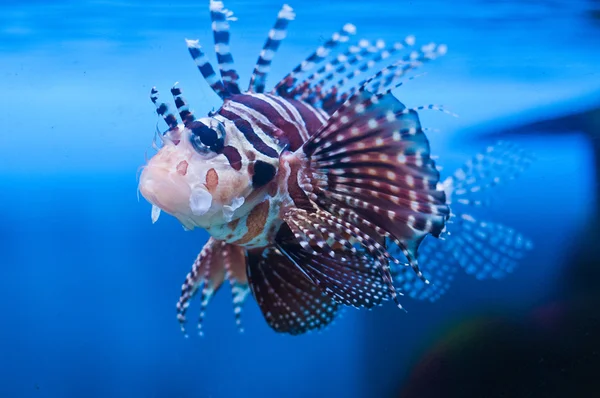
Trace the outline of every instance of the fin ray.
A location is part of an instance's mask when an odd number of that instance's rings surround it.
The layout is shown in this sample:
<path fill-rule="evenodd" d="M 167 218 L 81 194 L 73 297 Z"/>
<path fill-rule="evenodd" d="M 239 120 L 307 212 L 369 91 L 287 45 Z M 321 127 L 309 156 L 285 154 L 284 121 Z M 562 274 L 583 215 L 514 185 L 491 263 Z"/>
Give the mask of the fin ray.
<path fill-rule="evenodd" d="M 249 92 L 263 93 L 265 88 L 267 74 L 270 70 L 271 63 L 281 43 L 287 35 L 287 26 L 295 17 L 293 10 L 289 5 L 285 4 L 279 12 L 275 24 L 269 32 L 267 40 L 264 45 L 254 68 L 250 81 L 248 89 Z"/>
<path fill-rule="evenodd" d="M 457 263 L 448 252 L 447 240 L 438 239 L 431 237 L 426 237 L 419 248 L 418 257 L 423 274 L 426 279 L 430 281 L 430 284 L 426 284 L 419 278 L 415 274 L 410 268 L 400 265 L 392 265 L 392 273 L 395 285 L 406 295 L 413 299 L 434 302 L 443 296 L 449 289 L 456 276 L 458 269 Z"/>
<path fill-rule="evenodd" d="M 235 21 L 236 19 L 231 11 L 226 9 L 221 1 L 210 0 L 210 10 L 215 50 L 222 81 L 226 91 L 231 94 L 240 94 L 240 89 L 237 82 L 240 77 L 234 67 L 233 57 L 229 48 L 230 42 L 229 21 Z"/>
<path fill-rule="evenodd" d="M 215 71 L 205 54 L 202 50 L 198 40 L 190 40 L 186 39 L 186 43 L 189 52 L 197 67 L 206 81 L 215 93 L 222 99 L 223 99 L 231 95 L 226 89 L 222 81 Z"/>
<path fill-rule="evenodd" d="M 366 57 L 357 60 L 363 62 L 359 64 L 352 57 L 349 62 L 339 67 L 321 80 L 312 88 L 308 92 L 304 93 L 302 97 L 313 102 L 320 99 L 323 103 L 323 108 L 327 110 L 331 108 L 331 101 L 343 102 L 344 99 L 349 97 L 350 93 L 343 93 L 344 88 L 351 80 L 373 68 L 396 53 L 414 44 L 414 36 L 408 36 L 404 41 L 395 43 L 387 47 L 377 42 L 374 48 L 369 49 L 369 55 L 374 55 L 370 59 Z M 343 74 L 345 71 L 346 74 L 325 90 L 324 86 L 328 83 Z M 310 96 L 317 91 L 322 91 L 314 99 L 310 100 Z"/>
<path fill-rule="evenodd" d="M 241 331 L 241 308 L 247 296 L 248 282 L 245 273 L 245 254 L 243 248 L 217 240 L 211 237 L 200 252 L 193 264 L 192 269 L 188 274 L 182 287 L 181 295 L 177 304 L 177 316 L 182 330 L 185 334 L 186 313 L 192 298 L 200 291 L 201 295 L 201 306 L 198 321 L 198 333 L 203 336 L 203 321 L 206 309 L 215 293 L 219 290 L 226 278 L 231 284 L 236 323 Z"/>
<path fill-rule="evenodd" d="M 340 30 L 332 35 L 332 37 L 310 55 L 277 83 L 271 93 L 274 94 L 278 94 L 283 97 L 289 96 L 289 92 L 294 88 L 298 80 L 298 76 L 310 70 L 316 65 L 324 61 L 335 47 L 336 47 L 341 43 L 347 42 L 350 36 L 356 34 L 356 29 L 354 25 L 350 24 L 345 24 Z"/>

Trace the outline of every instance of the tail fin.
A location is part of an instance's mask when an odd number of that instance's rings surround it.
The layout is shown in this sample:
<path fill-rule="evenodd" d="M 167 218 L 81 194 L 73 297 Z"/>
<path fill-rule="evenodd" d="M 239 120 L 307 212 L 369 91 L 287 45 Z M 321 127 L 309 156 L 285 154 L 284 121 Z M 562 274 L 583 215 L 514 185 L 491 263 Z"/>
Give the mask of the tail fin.
<path fill-rule="evenodd" d="M 521 234 L 506 226 L 496 223 L 481 221 L 471 214 L 468 207 L 490 206 L 491 200 L 487 195 L 492 187 L 516 178 L 532 162 L 532 157 L 522 149 L 511 143 L 499 142 L 496 146 L 488 147 L 484 153 L 477 154 L 443 182 L 441 186 L 446 194 L 447 202 L 451 207 L 453 217 L 448 223 L 443 239 L 426 239 L 419 249 L 419 259 L 425 277 L 432 281 L 431 285 L 426 285 L 404 269 L 399 267 L 393 269 L 395 283 L 409 296 L 416 299 L 435 301 L 447 291 L 458 268 L 463 268 L 466 272 L 480 280 L 487 279 L 499 279 L 514 271 L 526 252 L 532 248 L 532 242 Z"/>

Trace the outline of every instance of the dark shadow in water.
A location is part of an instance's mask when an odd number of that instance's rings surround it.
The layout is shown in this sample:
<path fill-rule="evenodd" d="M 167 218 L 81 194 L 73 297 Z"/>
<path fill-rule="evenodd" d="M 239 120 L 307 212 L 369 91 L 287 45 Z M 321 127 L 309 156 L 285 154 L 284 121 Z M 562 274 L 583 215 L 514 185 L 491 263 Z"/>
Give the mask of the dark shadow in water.
<path fill-rule="evenodd" d="M 582 239 L 571 248 L 567 263 L 563 265 L 561 289 L 549 301 L 524 315 L 507 314 L 491 316 L 484 315 L 459 322 L 418 361 L 397 396 L 404 398 L 455 397 L 559 397 L 573 396 L 584 397 L 600 396 L 600 378 L 597 373 L 600 368 L 600 293 L 598 285 L 600 278 L 600 206 L 599 172 L 600 168 L 600 100 L 587 109 L 477 136 L 487 140 L 506 136 L 541 135 L 577 132 L 586 134 L 594 150 L 596 174 L 596 214 L 592 214 L 586 230 L 581 233 Z"/>
<path fill-rule="evenodd" d="M 590 0 L 590 8 L 588 12 L 589 17 L 591 18 L 593 22 L 596 26 L 600 26 L 600 0 Z"/>
<path fill-rule="evenodd" d="M 555 116 L 545 118 L 528 123 L 508 127 L 508 128 L 476 134 L 477 140 L 488 142 L 495 139 L 504 138 L 518 138 L 524 136 L 541 136 L 567 134 L 584 134 L 588 140 L 593 152 L 594 158 L 595 185 L 594 190 L 596 202 L 596 216 L 600 216 L 600 93 L 596 93 L 584 102 L 591 105 L 565 114 L 563 113 L 553 112 Z M 562 110 L 569 109 L 570 104 L 566 103 L 554 108 Z"/>

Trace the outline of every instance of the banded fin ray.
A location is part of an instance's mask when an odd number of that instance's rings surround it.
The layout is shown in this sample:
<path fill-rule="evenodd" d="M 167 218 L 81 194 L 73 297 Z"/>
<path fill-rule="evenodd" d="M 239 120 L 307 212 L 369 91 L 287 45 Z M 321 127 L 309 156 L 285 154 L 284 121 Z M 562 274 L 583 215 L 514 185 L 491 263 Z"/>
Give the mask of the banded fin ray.
<path fill-rule="evenodd" d="M 291 91 L 291 95 L 297 98 L 304 100 L 308 98 L 316 89 L 322 86 L 327 76 L 332 76 L 336 71 L 345 69 L 348 65 L 352 65 L 362 60 L 370 54 L 377 52 L 379 46 L 383 45 L 383 41 L 379 40 L 374 46 L 367 39 L 363 39 L 354 44 L 350 45 L 344 53 L 339 54 L 305 79 L 296 84 L 295 88 Z M 324 76 L 327 71 L 328 75 Z"/>
<path fill-rule="evenodd" d="M 372 92 L 379 94 L 384 94 L 389 92 L 396 87 L 395 82 L 409 71 L 415 69 L 424 63 L 435 59 L 440 56 L 445 55 L 447 51 L 446 45 L 442 44 L 438 45 L 433 42 L 423 46 L 418 50 L 413 51 L 409 54 L 401 59 L 384 68 L 369 78 L 359 83 L 357 87 L 364 88 Z M 349 94 L 353 94 L 352 89 Z"/>
<path fill-rule="evenodd" d="M 191 123 L 195 120 L 195 116 L 190 109 L 188 103 L 182 95 L 182 90 L 178 87 L 176 87 L 177 83 L 171 88 L 171 92 L 180 117 L 186 127 L 189 127 Z"/>
<path fill-rule="evenodd" d="M 237 82 L 240 77 L 234 67 L 233 57 L 230 51 L 230 28 L 229 21 L 233 21 L 237 20 L 231 11 L 225 8 L 223 2 L 220 1 L 210 0 L 210 10 L 215 48 L 217 59 L 222 81 L 227 92 L 231 94 L 240 94 L 241 92 Z"/>
<path fill-rule="evenodd" d="M 356 29 L 354 25 L 350 24 L 345 24 L 340 30 L 332 35 L 332 37 L 310 55 L 277 83 L 271 92 L 273 94 L 277 94 L 283 97 L 288 97 L 290 92 L 295 86 L 298 80 L 298 76 L 310 70 L 318 64 L 324 61 L 335 47 L 337 47 L 340 43 L 344 43 L 348 41 L 350 36 L 356 34 Z"/>
<path fill-rule="evenodd" d="M 531 241 L 521 234 L 514 230 L 501 224 L 479 221 L 468 215 L 463 215 L 456 218 L 448 227 L 448 235 L 443 239 L 425 239 L 419 248 L 419 259 L 424 276 L 432 283 L 425 284 L 404 267 L 392 266 L 392 273 L 395 285 L 408 296 L 414 299 L 436 301 L 445 294 L 456 277 L 458 269 L 462 268 L 465 272 L 479 280 L 494 279 L 501 279 L 514 272 L 527 251 L 533 247 Z"/>
<path fill-rule="evenodd" d="M 337 81 L 324 95 L 330 94 L 333 87 L 340 92 L 347 83 L 359 75 L 373 68 L 396 53 L 407 48 L 412 47 L 415 43 L 415 36 L 407 36 L 403 41 L 395 43 L 385 48 L 378 47 L 376 54 L 373 58 L 353 69 L 349 69 L 346 75 Z M 346 71 L 346 69 L 335 72 L 338 72 L 326 80 L 331 80 L 340 74 Z"/>
<path fill-rule="evenodd" d="M 152 87 L 150 95 L 151 101 L 155 105 L 157 114 L 162 117 L 165 122 L 169 128 L 168 131 L 172 131 L 178 129 L 178 121 L 176 116 L 171 112 L 170 112 L 167 104 L 163 102 L 158 102 L 159 93 L 156 87 Z"/>
<path fill-rule="evenodd" d="M 453 203 L 478 206 L 488 202 L 485 196 L 491 188 L 513 180 L 530 166 L 534 157 L 512 142 L 499 141 L 494 145 L 475 155 L 462 166 L 455 171 L 453 175 L 443 182 L 444 187 L 450 194 L 449 200 Z"/>
<path fill-rule="evenodd" d="M 347 63 L 342 65 L 332 72 L 316 83 L 314 87 L 309 88 L 302 93 L 301 98 L 308 100 L 312 104 L 316 104 L 317 100 L 323 102 L 322 108 L 331 113 L 329 110 L 333 108 L 332 102 L 337 102 L 341 103 L 350 96 L 351 93 L 344 93 L 344 88 L 351 80 L 373 68 L 400 51 L 413 45 L 415 40 L 413 36 L 408 36 L 404 41 L 395 43 L 389 46 L 385 47 L 385 43 L 378 41 L 375 47 L 369 52 L 373 53 L 373 57 L 361 59 L 362 63 L 358 64 L 352 59 Z M 347 73 L 331 86 L 324 88 L 327 84 L 344 73 Z M 361 83 L 355 86 L 359 87 Z"/>
<path fill-rule="evenodd" d="M 412 270 L 406 267 L 394 265 L 391 266 L 391 271 L 396 287 L 407 296 L 413 299 L 435 302 L 447 292 L 456 277 L 458 269 L 456 262 L 448 251 L 447 239 L 438 239 L 426 237 L 419 247 L 418 257 L 423 274 L 430 283 L 426 284 L 419 278 L 415 274 Z"/>
<path fill-rule="evenodd" d="M 432 60 L 446 53 L 446 46 L 432 43 L 421 47 L 420 51 L 415 50 L 393 63 L 382 69 L 370 77 L 360 82 L 344 92 L 341 86 L 334 86 L 331 91 L 325 94 L 322 101 L 322 108 L 327 112 L 331 114 L 335 112 L 339 107 L 349 99 L 363 91 L 368 91 L 381 96 L 388 94 L 395 88 L 402 84 L 397 81 L 408 72 L 420 67 L 424 63 Z"/>
<path fill-rule="evenodd" d="M 498 223 L 479 220 L 476 216 L 466 211 L 466 206 L 476 207 L 490 203 L 486 196 L 490 189 L 514 179 L 519 175 L 531 164 L 533 156 L 515 144 L 501 141 L 495 145 L 487 147 L 485 151 L 476 155 L 469 160 L 450 177 L 441 184 L 452 207 L 453 218 L 448 227 L 447 249 L 465 271 L 479 279 L 500 279 L 512 272 L 526 252 L 532 248 L 532 242 L 522 234 L 511 228 Z"/>
<path fill-rule="evenodd" d="M 244 249 L 238 246 L 223 244 L 224 250 L 219 254 L 223 256 L 223 264 L 225 271 L 225 278 L 229 281 L 231 288 L 233 308 L 236 326 L 240 332 L 243 332 L 242 317 L 242 307 L 250 291 L 248 283 L 248 279 L 246 273 L 246 254 Z"/>
<path fill-rule="evenodd" d="M 268 37 L 265 43 L 254 68 L 248 88 L 248 92 L 263 93 L 265 88 L 267 74 L 270 70 L 271 63 L 281 43 L 287 35 L 287 29 L 288 23 L 294 19 L 295 15 L 292 8 L 285 3 L 279 12 L 275 24 L 269 32 Z"/>
<path fill-rule="evenodd" d="M 181 296 L 177 304 L 177 316 L 182 332 L 186 333 L 185 329 L 186 313 L 192 298 L 200 291 L 201 295 L 200 312 L 198 320 L 198 333 L 203 336 L 203 321 L 206 309 L 214 294 L 219 290 L 226 278 L 231 284 L 236 323 L 240 331 L 242 330 L 241 321 L 241 309 L 249 290 L 245 269 L 246 265 L 246 254 L 242 247 L 229 244 L 211 237 L 198 255 L 182 286 Z"/>
<path fill-rule="evenodd" d="M 225 87 L 222 81 L 215 71 L 213 67 L 203 51 L 199 43 L 199 40 L 190 40 L 186 39 L 186 43 L 190 54 L 202 75 L 212 89 L 221 99 L 225 99 L 231 95 Z"/>

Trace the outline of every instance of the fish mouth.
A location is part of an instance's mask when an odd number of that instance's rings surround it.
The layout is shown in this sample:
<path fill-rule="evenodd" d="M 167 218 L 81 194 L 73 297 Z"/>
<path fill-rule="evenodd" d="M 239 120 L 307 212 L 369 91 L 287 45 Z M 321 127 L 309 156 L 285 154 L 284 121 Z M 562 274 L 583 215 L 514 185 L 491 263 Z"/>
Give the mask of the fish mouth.
<path fill-rule="evenodd" d="M 142 196 L 150 203 L 164 211 L 174 216 L 183 215 L 190 215 L 191 211 L 190 206 L 190 196 L 192 191 L 184 175 L 179 172 L 177 168 L 174 170 L 159 164 L 156 164 L 151 161 L 143 170 L 140 177 L 139 190 Z"/>
<path fill-rule="evenodd" d="M 177 218 L 183 225 L 185 229 L 190 230 L 208 223 L 212 209 L 213 197 L 203 184 L 190 184 L 188 172 L 189 164 L 187 160 L 179 159 L 175 162 L 165 162 L 158 158 L 154 162 L 153 158 L 143 169 L 138 188 L 142 196 L 153 205 L 151 214 L 153 223 L 157 221 L 161 210 Z"/>
<path fill-rule="evenodd" d="M 157 221 L 162 211 L 178 219 L 183 225 L 185 229 L 206 228 L 225 224 L 240 216 L 241 212 L 245 211 L 242 207 L 245 203 L 245 196 L 243 192 L 237 192 L 227 179 L 223 179 L 220 192 L 216 176 L 210 183 L 206 180 L 212 169 L 214 175 L 219 167 L 218 163 L 195 157 L 187 151 L 172 146 L 168 146 L 161 149 L 142 169 L 139 179 L 138 190 L 142 197 L 152 205 L 151 217 L 153 224 Z M 234 195 L 230 194 L 233 189 Z"/>

